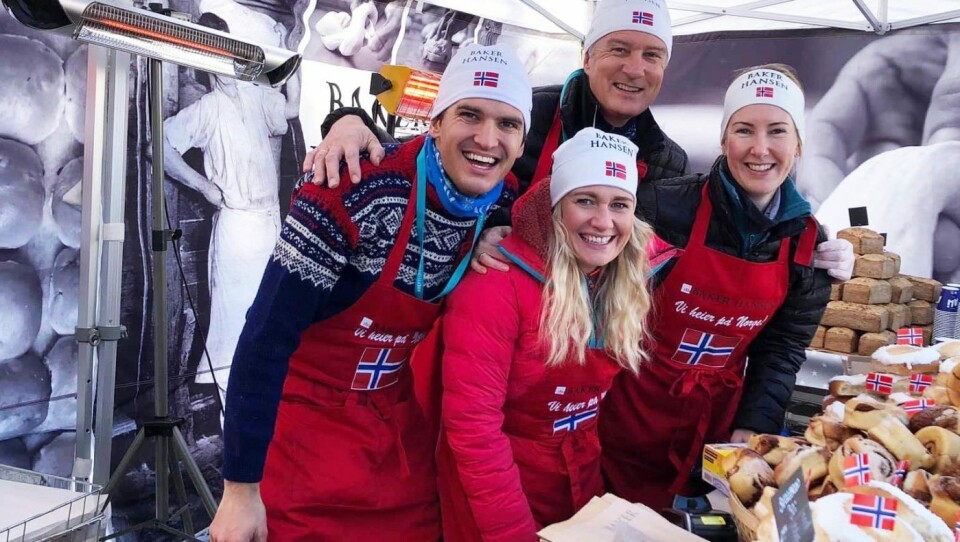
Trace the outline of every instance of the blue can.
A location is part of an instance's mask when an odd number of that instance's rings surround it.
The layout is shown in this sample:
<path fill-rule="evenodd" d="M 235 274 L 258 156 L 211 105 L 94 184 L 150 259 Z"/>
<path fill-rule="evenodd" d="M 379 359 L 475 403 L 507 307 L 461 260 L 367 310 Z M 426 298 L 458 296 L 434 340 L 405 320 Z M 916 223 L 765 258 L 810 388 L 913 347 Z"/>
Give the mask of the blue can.
<path fill-rule="evenodd" d="M 937 310 L 946 312 L 957 313 L 960 306 L 960 288 L 948 285 L 943 287 L 941 293 L 939 301 L 937 306 Z"/>

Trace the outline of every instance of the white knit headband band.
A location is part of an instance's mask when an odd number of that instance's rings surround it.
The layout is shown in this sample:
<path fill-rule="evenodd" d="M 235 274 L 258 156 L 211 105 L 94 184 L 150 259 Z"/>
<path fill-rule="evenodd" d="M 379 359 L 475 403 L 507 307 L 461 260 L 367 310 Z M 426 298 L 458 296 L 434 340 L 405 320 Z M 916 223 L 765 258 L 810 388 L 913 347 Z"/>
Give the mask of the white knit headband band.
<path fill-rule="evenodd" d="M 804 139 L 804 112 L 805 102 L 804 95 L 798 84 L 782 72 L 770 69 L 756 69 L 747 72 L 736 78 L 728 88 L 725 96 L 723 117 L 721 125 L 721 137 L 725 134 L 730 118 L 739 110 L 749 105 L 760 104 L 774 105 L 786 111 L 791 117 L 795 125 L 800 141 Z"/>
<path fill-rule="evenodd" d="M 588 127 L 581 130 L 573 137 L 567 140 L 554 151 L 550 185 L 551 205 L 555 206 L 563 196 L 574 190 L 589 186 L 608 186 L 625 191 L 631 198 L 635 199 L 638 182 L 638 171 L 636 163 L 638 148 L 627 138 Z"/>

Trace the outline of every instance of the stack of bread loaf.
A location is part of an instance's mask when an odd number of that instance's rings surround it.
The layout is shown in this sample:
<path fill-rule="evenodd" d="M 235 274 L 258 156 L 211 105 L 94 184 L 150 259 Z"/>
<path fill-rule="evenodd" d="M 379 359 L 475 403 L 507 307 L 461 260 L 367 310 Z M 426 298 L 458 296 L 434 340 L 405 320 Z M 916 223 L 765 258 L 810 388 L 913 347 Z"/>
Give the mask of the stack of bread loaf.
<path fill-rule="evenodd" d="M 953 542 L 960 511 L 960 340 L 926 348 L 904 345 L 880 347 L 872 356 L 872 372 L 858 377 L 837 377 L 832 379 L 822 414 L 812 418 L 803 438 L 768 435 L 753 435 L 747 446 L 723 458 L 723 465 L 732 493 L 759 521 L 754 538 L 763 542 L 778 541 L 770 499 L 780 485 L 784 484 L 798 469 L 803 473 L 811 506 L 818 541 L 900 540 Z M 895 519 L 884 528 L 857 525 L 850 516 L 856 494 L 881 497 L 897 501 Z"/>
<path fill-rule="evenodd" d="M 884 237 L 866 228 L 854 227 L 839 231 L 837 237 L 851 241 L 856 257 L 852 280 L 834 285 L 828 306 L 810 346 L 815 348 L 850 354 L 870 355 L 879 347 L 895 343 L 897 330 L 903 327 L 914 326 L 923 328 L 924 344 L 930 345 L 935 306 L 940 294 L 941 284 L 935 280 L 900 274 L 900 256 L 884 250 Z"/>

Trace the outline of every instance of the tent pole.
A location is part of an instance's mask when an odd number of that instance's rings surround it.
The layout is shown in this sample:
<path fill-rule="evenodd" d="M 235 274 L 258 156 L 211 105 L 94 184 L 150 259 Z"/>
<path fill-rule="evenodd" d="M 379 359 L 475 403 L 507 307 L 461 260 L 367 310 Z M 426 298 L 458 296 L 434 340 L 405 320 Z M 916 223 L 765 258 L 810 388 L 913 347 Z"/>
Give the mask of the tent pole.
<path fill-rule="evenodd" d="M 670 2 L 670 9 L 675 10 L 699 12 L 721 15 L 796 23 L 824 27 L 840 28 L 863 31 L 873 29 L 864 22 L 855 22 L 829 19 L 762 12 L 736 8 L 725 8 L 709 5 L 685 2 Z"/>
<path fill-rule="evenodd" d="M 944 21 L 960 17 L 960 9 L 947 12 L 939 13 L 890 23 L 890 29 L 894 30 L 906 28 Z"/>
<path fill-rule="evenodd" d="M 557 17 L 549 11 L 541 6 L 536 0 L 519 0 L 523 3 L 562 29 L 582 42 L 585 37 L 584 35 Z"/>
<path fill-rule="evenodd" d="M 861 13 L 873 28 L 878 35 L 882 35 L 886 33 L 887 29 L 878 19 L 877 17 L 865 3 L 864 0 L 852 0 L 853 2 Z"/>
<path fill-rule="evenodd" d="M 99 289 L 99 313 L 97 323 L 102 340 L 98 350 L 96 397 L 96 424 L 97 438 L 95 443 L 93 476 L 95 483 L 105 484 L 110 477 L 117 354 L 117 341 L 125 335 L 125 328 L 120 324 L 123 263 L 123 246 L 125 231 L 125 188 L 127 176 L 129 93 L 129 72 L 132 56 L 127 53 L 111 50 L 110 109 L 108 115 L 107 145 L 103 156 L 105 167 L 103 191 L 103 226 Z"/>
<path fill-rule="evenodd" d="M 720 17 L 720 14 L 702 14 L 682 18 L 672 21 L 672 27 L 677 27 Z M 751 10 L 790 2 L 793 0 L 762 0 L 730 7 L 734 8 Z"/>
<path fill-rule="evenodd" d="M 126 151 L 129 54 L 90 45 L 88 49 L 87 93 L 84 140 L 84 174 L 82 184 L 82 210 L 78 320 L 74 338 L 78 343 L 76 446 L 72 476 L 102 484 L 109 478 L 116 355 L 116 343 L 123 330 L 119 323 L 121 275 L 122 271 L 123 209 Z"/>

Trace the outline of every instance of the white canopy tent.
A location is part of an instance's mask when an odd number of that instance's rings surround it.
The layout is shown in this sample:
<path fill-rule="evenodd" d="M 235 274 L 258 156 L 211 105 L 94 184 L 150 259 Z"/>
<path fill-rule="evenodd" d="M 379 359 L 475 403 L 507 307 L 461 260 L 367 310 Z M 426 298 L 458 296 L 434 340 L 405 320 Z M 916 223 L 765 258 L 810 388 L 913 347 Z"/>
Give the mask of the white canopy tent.
<path fill-rule="evenodd" d="M 957 2 L 941 0 L 762 0 L 746 3 L 736 0 L 709 0 L 700 2 L 669 2 L 675 34 L 689 34 L 723 30 L 762 30 L 796 28 L 842 28 L 883 34 L 889 31 L 933 23 L 960 21 L 960 10 Z"/>
<path fill-rule="evenodd" d="M 960 3 L 950 0 L 758 0 L 751 2 L 740 0 L 703 0 L 698 2 L 668 1 L 675 35 L 693 34 L 723 30 L 760 30 L 816 28 L 842 28 L 882 34 L 895 30 L 933 23 L 960 22 Z M 430 3 L 462 10 L 482 16 L 545 32 L 565 32 L 581 39 L 587 30 L 595 0 L 487 0 L 466 6 L 462 0 L 431 0 Z"/>

